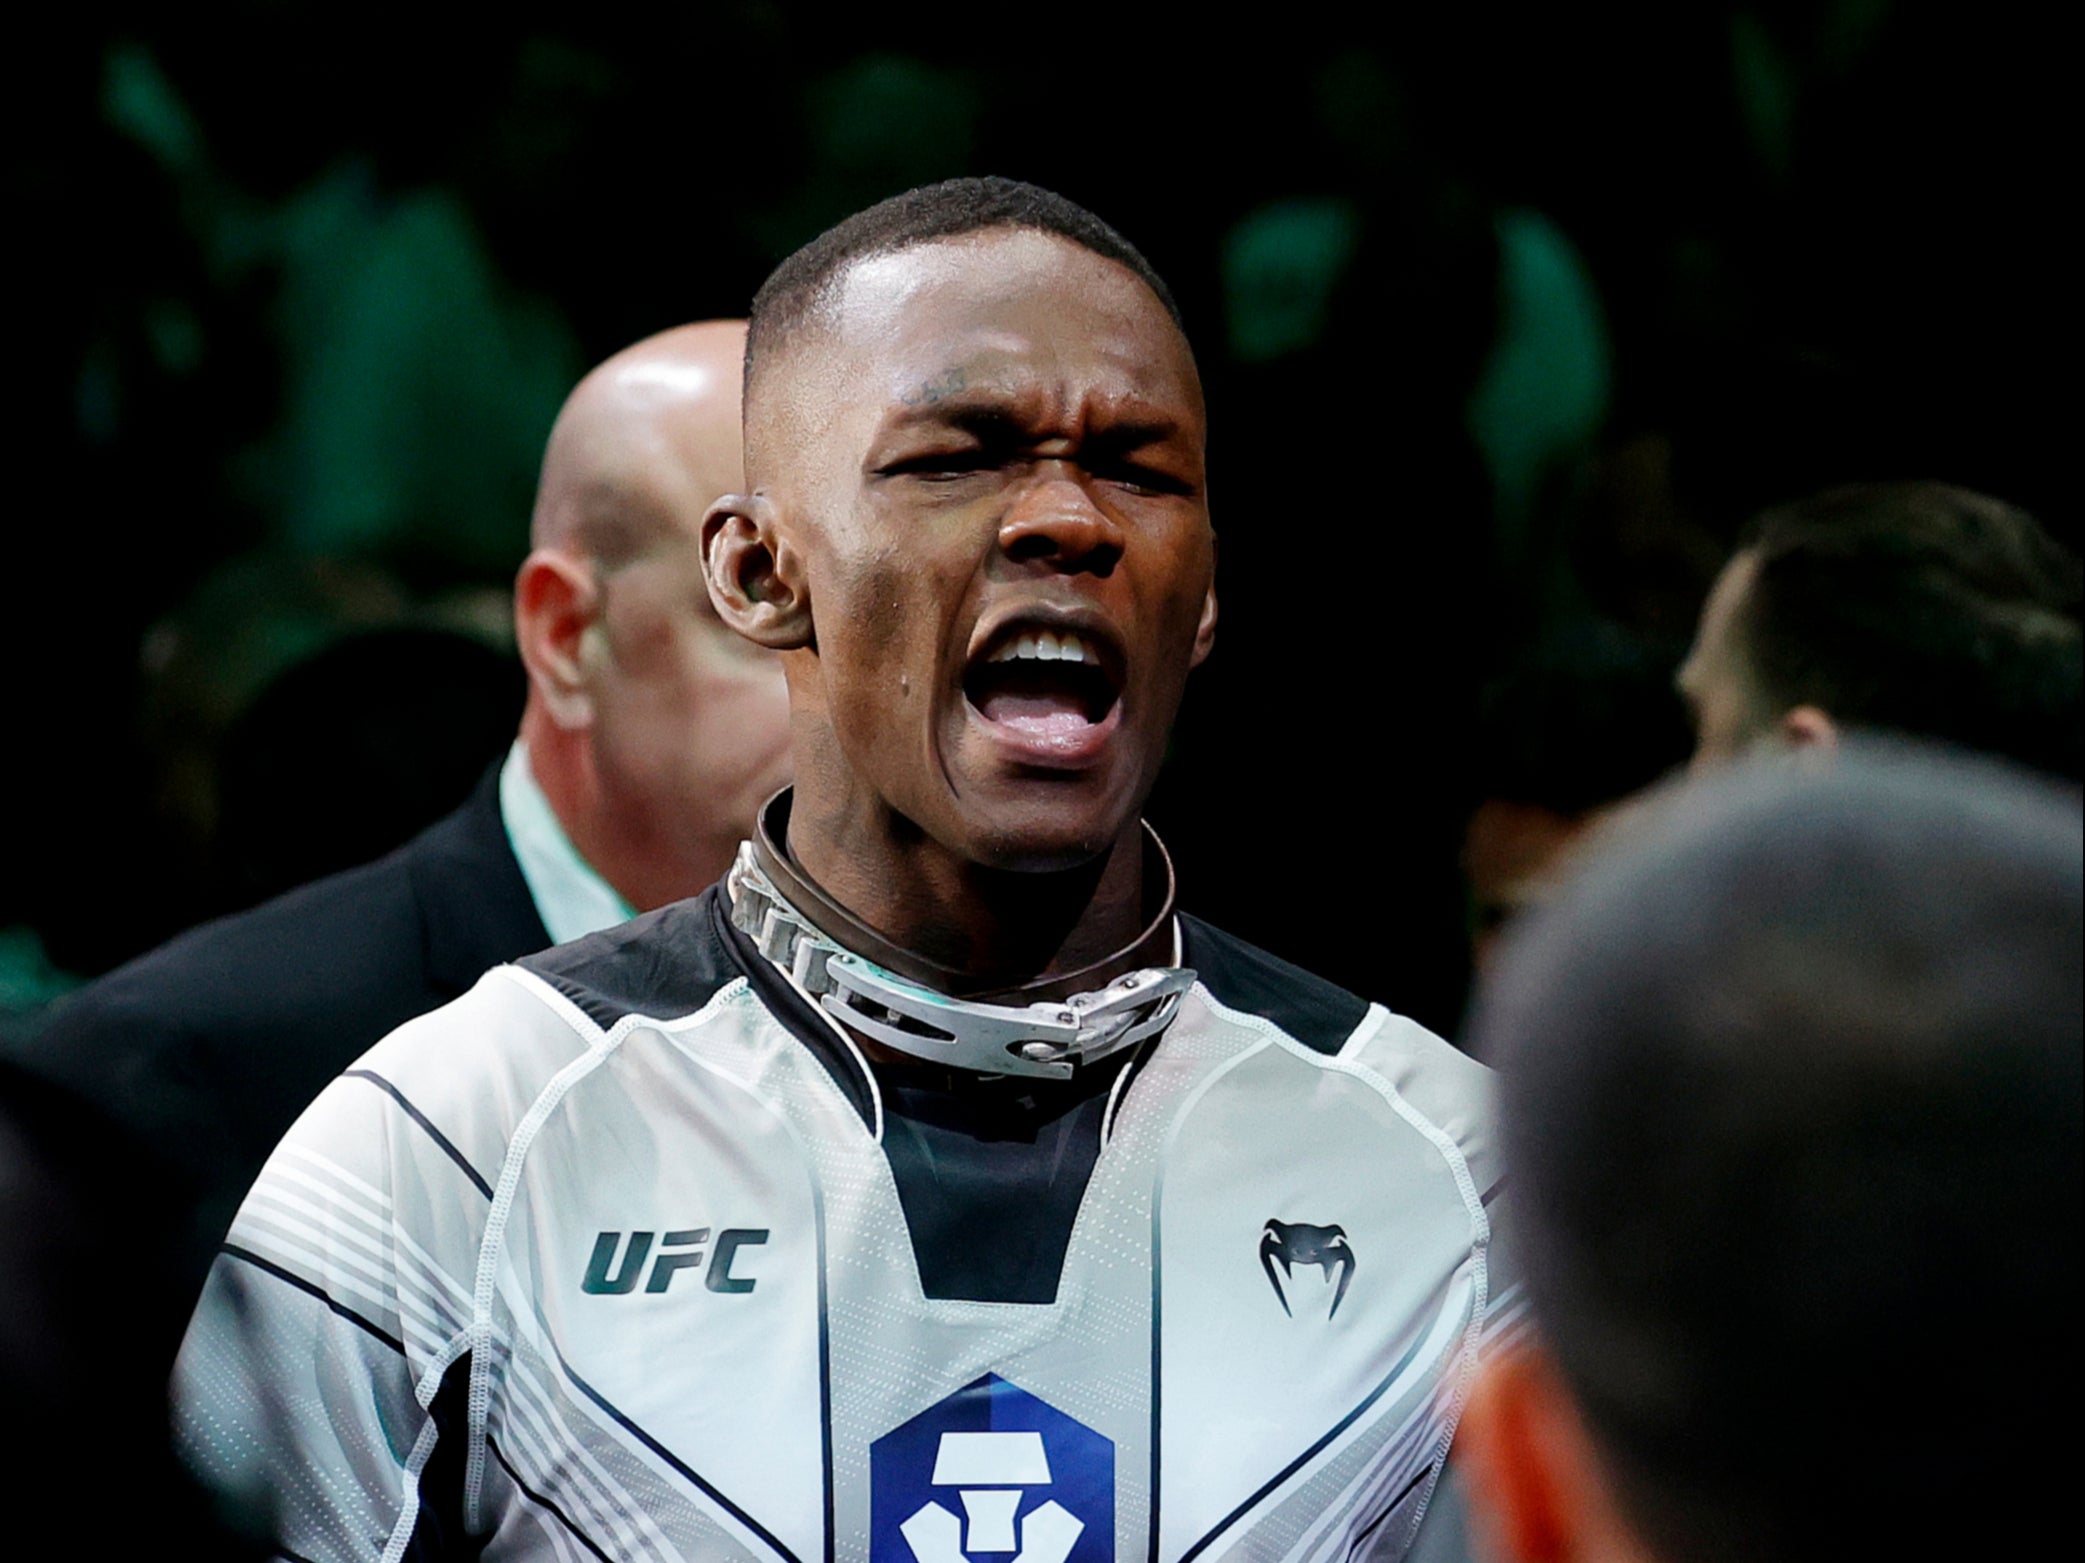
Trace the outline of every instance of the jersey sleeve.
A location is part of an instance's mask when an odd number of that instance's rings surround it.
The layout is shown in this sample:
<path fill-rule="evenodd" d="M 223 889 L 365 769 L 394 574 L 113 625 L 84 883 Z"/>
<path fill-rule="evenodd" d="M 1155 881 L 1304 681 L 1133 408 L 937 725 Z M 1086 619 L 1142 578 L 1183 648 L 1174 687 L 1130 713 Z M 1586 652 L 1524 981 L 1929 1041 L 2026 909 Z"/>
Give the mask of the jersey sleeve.
<path fill-rule="evenodd" d="M 1387 1080 L 1445 1150 L 1450 1144 L 1467 1180 L 1466 1196 L 1481 1213 L 1485 1236 L 1486 1298 L 1483 1343 L 1489 1350 L 1511 1339 L 1524 1325 L 1525 1304 L 1513 1227 L 1509 1171 L 1502 1163 L 1496 1121 L 1495 1081 L 1491 1070 L 1415 1022 L 1373 1006 L 1342 1050 L 1341 1057 L 1368 1067 Z"/>
<path fill-rule="evenodd" d="M 401 1532 L 415 1543 L 414 1556 L 447 1556 L 424 1537 L 462 1534 L 466 1416 L 474 1340 L 476 1271 L 499 1165 L 500 1139 L 440 1102 L 415 1099 L 412 1061 L 449 1045 L 472 1007 L 474 994 L 396 1031 L 323 1091 L 278 1147 L 239 1210 L 190 1325 L 174 1375 L 176 1436 L 198 1477 L 264 1524 L 283 1554 L 320 1563 L 368 1563 L 400 1555 Z"/>

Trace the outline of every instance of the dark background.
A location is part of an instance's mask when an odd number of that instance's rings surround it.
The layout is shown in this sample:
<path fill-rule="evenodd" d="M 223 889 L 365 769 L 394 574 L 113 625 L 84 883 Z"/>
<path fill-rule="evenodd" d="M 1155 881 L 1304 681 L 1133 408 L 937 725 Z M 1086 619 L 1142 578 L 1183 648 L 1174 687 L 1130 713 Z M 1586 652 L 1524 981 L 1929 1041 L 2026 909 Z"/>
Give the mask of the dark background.
<path fill-rule="evenodd" d="M 0 882 L 0 1003 L 21 1009 L 207 915 L 380 848 L 410 825 L 318 787 L 441 731 L 452 753 L 405 810 L 433 813 L 509 734 L 521 687 L 510 663 L 453 646 L 401 670 L 384 661 L 262 701 L 288 669 L 404 628 L 497 648 L 544 433 L 585 366 L 668 324 L 741 312 L 769 265 L 835 219 L 905 186 L 958 173 L 1001 172 L 1054 186 L 1106 216 L 1149 254 L 1182 299 L 1210 389 L 1224 621 L 1217 654 L 1197 678 L 1153 816 L 1176 849 L 1186 906 L 1446 1029 L 1467 984 L 1457 860 L 1478 691 L 1546 631 L 1594 614 L 1677 650 L 1737 525 L 1760 504 L 1840 479 L 1936 476 L 2010 497 L 2078 540 L 2067 472 L 2073 244 L 2061 227 L 2057 121 L 2073 68 L 2029 10 L 1880 1 L 1252 9 L 1250 24 L 1105 8 L 922 7 L 835 15 L 746 0 L 679 8 L 513 4 L 479 25 L 432 5 L 46 8 L 17 20 L 4 113 L 17 388 L 5 643 L 10 741 L 0 779 L 13 836 Z"/>

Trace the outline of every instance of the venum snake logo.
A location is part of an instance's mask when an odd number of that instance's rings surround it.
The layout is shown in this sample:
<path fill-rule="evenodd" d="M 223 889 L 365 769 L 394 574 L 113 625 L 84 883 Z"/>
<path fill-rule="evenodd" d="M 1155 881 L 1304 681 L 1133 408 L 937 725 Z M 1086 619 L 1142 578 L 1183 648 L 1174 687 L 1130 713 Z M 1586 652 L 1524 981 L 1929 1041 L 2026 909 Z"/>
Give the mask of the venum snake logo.
<path fill-rule="evenodd" d="M 1327 1318 L 1335 1316 L 1346 1294 L 1358 1261 L 1340 1225 L 1314 1225 L 1269 1219 L 1264 1226 L 1259 1248 L 1261 1264 L 1285 1314 L 1294 1317 L 1288 1289 L 1293 1283 L 1295 1266 L 1318 1266 L 1325 1284 L 1331 1284 L 1337 1270 L 1337 1286 Z"/>

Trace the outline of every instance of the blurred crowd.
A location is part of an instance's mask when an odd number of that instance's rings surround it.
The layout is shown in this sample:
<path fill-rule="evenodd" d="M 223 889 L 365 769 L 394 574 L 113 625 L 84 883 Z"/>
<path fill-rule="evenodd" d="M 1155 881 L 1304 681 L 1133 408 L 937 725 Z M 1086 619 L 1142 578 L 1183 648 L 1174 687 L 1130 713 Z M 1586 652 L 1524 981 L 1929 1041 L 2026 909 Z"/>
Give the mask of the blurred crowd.
<path fill-rule="evenodd" d="M 501 963 L 681 900 L 719 879 L 789 766 L 789 713 L 774 655 L 736 637 L 709 606 L 697 535 L 710 502 L 739 488 L 741 317 L 767 268 L 838 218 L 912 184 L 1005 168 L 1091 204 L 1141 243 L 1177 293 L 1208 389 L 1224 636 L 1191 687 L 1149 811 L 1179 865 L 1182 906 L 1430 1026 L 1504 1072 L 1540 1340 L 1503 1356 L 1470 1411 L 1461 1484 L 1500 1557 L 1825 1557 L 1864 1544 L 1815 1515 L 1882 1512 L 1949 1473 L 1918 1439 L 1851 1461 L 1817 1433 L 1762 1450 L 1773 1389 L 1841 1372 L 1843 1331 L 1864 1336 L 1835 1425 L 2044 1416 L 2077 1367 L 2062 1345 L 2033 1404 L 1936 1369 L 1940 1407 L 1889 1379 L 1948 1311 L 1996 1323 L 1964 1272 L 2075 1305 L 2081 602 L 2077 507 L 2043 383 L 2060 283 L 2032 40 L 1906 0 L 1356 22 L 1335 41 L 1273 32 L 1188 72 L 1168 24 L 1123 19 L 1103 115 L 1089 81 L 947 42 L 896 48 L 859 20 L 804 41 L 774 5 L 711 7 L 667 48 L 635 21 L 517 13 L 497 43 L 243 4 L 205 25 L 136 15 L 40 19 L 47 69 L 9 163 L 35 246 L 23 436 L 31 498 L 10 651 L 25 679 L 4 806 L 24 826 L 0 887 L 0 1183 L 8 1226 L 52 1276 L 96 1265 L 77 1234 L 120 1218 L 135 1182 L 79 1164 L 78 1142 L 108 1133 L 159 1199 L 132 1259 L 144 1332 L 91 1368 L 42 1343 L 111 1339 L 93 1296 L 9 1280 L 9 1406 L 59 1417 L 81 1373 L 120 1387 L 89 1423 L 122 1428 L 143 1491 L 200 1535 L 219 1524 L 153 1442 L 159 1382 L 230 1215 L 291 1118 L 366 1046 Z M 2015 1273 L 1982 1214 L 2053 1167 L 2073 1216 L 2047 1263 Z M 1863 1179 L 1895 1155 L 1932 1156 L 1938 1194 L 1882 1209 Z M 1758 1343 L 1786 1325 L 1743 1279 L 1787 1272 L 1829 1303 Z M 1629 1178 L 1672 1184 L 1633 1235 L 1600 1228 Z M 397 927 L 410 961 L 329 971 L 326 956 Z M 1616 1125 L 1655 1078 L 1669 1100 L 1729 1105 Z M 1844 1253 L 1830 1213 L 1919 1240 Z M 1746 1072 L 1755 1030 L 1819 1062 Z M 1902 1045 L 1834 1062 L 1848 1034 L 1881 1028 Z M 2019 977 L 2002 1003 L 1962 969 L 1973 960 Z M 1760 975 L 1762 927 L 1802 980 Z M 1807 1134 L 1845 1148 L 1821 1168 L 1787 1149 Z M 271 1053 L 288 1014 L 323 1046 Z"/>
<path fill-rule="evenodd" d="M 39 241 L 16 255 L 27 287 L 20 428 L 35 513 L 16 570 L 40 588 L 5 621 L 10 659 L 40 668 L 17 719 L 59 761 L 7 769 L 6 814 L 35 822 L 0 887 L 1 1006 L 14 1011 L 306 874 L 357 862 L 461 797 L 520 702 L 520 676 L 457 644 L 429 677 L 482 682 L 483 730 L 437 723 L 424 778 L 385 777 L 361 816 L 315 808 L 287 840 L 268 814 L 300 741 L 281 709 L 232 734 L 267 684 L 338 639 L 410 628 L 511 650 L 505 605 L 549 421 L 582 368 L 673 321 L 739 315 L 769 265 L 830 222 L 894 190 L 959 172 L 1006 171 L 1062 190 L 1135 231 L 1181 300 L 1222 432 L 1213 489 L 1232 633 L 1198 682 L 1155 813 L 1184 848 L 1222 842 L 1230 873 L 1188 889 L 1213 916 L 1280 950 L 1279 892 L 1296 871 L 1273 832 L 1238 832 L 1227 798 L 1308 795 L 1368 870 L 1412 887 L 1387 930 L 1331 932 L 1315 957 L 1332 978 L 1388 977 L 1419 1019 L 1452 1030 L 1467 995 L 1457 843 L 1481 691 L 1591 618 L 1677 653 L 1738 528 L 1763 506 L 1842 481 L 1933 475 L 2020 503 L 2077 546 L 2054 408 L 2063 299 L 2052 52 L 1998 16 L 1973 26 L 1923 0 L 1833 3 L 1355 15 L 1334 29 L 1268 27 L 1185 68 L 1172 21 L 1131 8 L 1112 19 L 1105 53 L 1134 112 L 1072 113 L 1076 82 L 980 35 L 970 12 L 928 6 L 899 39 L 866 16 L 795 28 L 777 5 L 726 3 L 679 21 L 522 8 L 491 34 L 383 6 L 355 21 L 242 2 L 200 16 L 51 12 L 31 24 L 38 75 L 11 104 L 10 194 Z M 1333 705 L 1356 678 L 1377 689 L 1382 744 L 1430 759 L 1398 770 L 1392 807 L 1358 757 L 1322 745 L 1306 783 L 1288 737 L 1338 728 Z M 760 114 L 690 115 L 690 68 L 757 88 Z M 1241 744 L 1192 719 L 1197 708 L 1261 711 L 1264 741 Z"/>

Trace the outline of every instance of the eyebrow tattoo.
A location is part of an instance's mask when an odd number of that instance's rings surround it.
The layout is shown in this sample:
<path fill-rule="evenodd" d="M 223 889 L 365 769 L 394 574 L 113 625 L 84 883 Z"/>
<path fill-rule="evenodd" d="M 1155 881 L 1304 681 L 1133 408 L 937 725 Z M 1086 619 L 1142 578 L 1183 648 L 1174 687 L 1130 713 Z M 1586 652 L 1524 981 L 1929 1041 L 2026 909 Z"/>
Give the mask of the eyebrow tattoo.
<path fill-rule="evenodd" d="M 967 378 L 964 368 L 952 367 L 923 382 L 913 390 L 899 397 L 904 406 L 932 405 L 967 387 Z"/>

